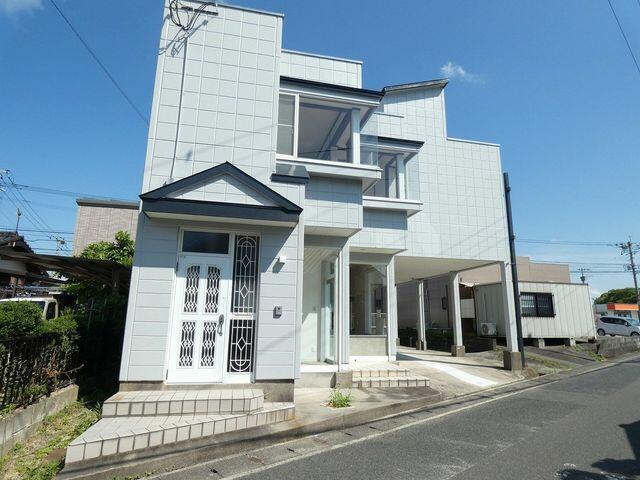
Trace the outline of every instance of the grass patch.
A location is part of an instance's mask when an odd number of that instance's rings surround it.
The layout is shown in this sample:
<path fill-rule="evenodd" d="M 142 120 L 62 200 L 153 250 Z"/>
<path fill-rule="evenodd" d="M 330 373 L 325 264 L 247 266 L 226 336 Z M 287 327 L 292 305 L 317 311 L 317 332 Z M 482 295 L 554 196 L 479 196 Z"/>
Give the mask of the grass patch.
<path fill-rule="evenodd" d="M 606 361 L 605 357 L 597 353 L 595 350 L 591 349 L 585 348 L 581 345 L 577 345 L 573 347 L 572 347 L 576 352 L 585 353 L 595 361 L 600 362 Z"/>
<path fill-rule="evenodd" d="M 35 434 L 26 439 L 23 443 L 16 444 L 10 452 L 0 459 L 0 469 L 3 480 L 46 480 L 54 478 L 64 465 L 64 458 L 65 450 L 69 443 L 98 420 L 100 416 L 98 411 L 88 408 L 81 403 L 77 402 L 66 407 L 58 413 L 45 418 L 42 424 Z"/>
<path fill-rule="evenodd" d="M 347 393 L 343 393 L 339 388 L 334 388 L 331 393 L 329 398 L 328 405 L 334 408 L 343 408 L 351 406 L 353 398 L 350 389 Z"/>
<path fill-rule="evenodd" d="M 526 356 L 527 366 L 530 366 L 536 370 L 542 375 L 552 373 L 556 373 L 560 371 L 572 369 L 573 367 L 565 363 L 554 360 L 540 355 L 532 354 L 527 352 Z"/>

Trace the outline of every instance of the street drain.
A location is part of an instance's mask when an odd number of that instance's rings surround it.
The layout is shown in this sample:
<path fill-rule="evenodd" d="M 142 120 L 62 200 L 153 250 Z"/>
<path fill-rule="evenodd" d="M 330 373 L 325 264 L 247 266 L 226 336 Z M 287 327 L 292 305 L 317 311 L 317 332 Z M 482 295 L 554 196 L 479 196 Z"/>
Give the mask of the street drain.
<path fill-rule="evenodd" d="M 295 450 L 291 448 L 287 447 L 286 449 L 290 452 L 295 453 Z"/>
<path fill-rule="evenodd" d="M 352 436 L 354 435 L 348 432 L 344 431 L 345 432 L 341 432 L 344 433 L 345 435 Z"/>

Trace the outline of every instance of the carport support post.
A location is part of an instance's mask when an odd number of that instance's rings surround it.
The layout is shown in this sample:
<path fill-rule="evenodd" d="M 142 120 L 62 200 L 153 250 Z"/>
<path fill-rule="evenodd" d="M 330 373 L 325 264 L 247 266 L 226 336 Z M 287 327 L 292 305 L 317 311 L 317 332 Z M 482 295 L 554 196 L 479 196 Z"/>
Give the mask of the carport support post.
<path fill-rule="evenodd" d="M 426 339 L 426 330 L 425 307 L 425 299 L 424 280 L 419 280 L 417 283 L 418 305 L 418 316 L 417 323 L 418 341 L 416 347 L 419 350 L 427 350 Z"/>
<path fill-rule="evenodd" d="M 465 356 L 465 348 L 463 342 L 461 311 L 459 285 L 459 275 L 457 272 L 453 272 L 450 277 L 450 284 L 449 288 L 450 294 L 450 303 L 449 307 L 451 312 L 451 316 L 453 325 L 453 337 L 454 343 L 452 346 L 451 352 L 453 356 Z"/>

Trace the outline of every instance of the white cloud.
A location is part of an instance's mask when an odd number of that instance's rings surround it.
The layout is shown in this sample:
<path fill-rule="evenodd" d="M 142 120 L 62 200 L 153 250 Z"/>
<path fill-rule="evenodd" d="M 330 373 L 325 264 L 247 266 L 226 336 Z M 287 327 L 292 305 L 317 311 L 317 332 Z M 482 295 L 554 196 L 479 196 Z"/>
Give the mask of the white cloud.
<path fill-rule="evenodd" d="M 0 0 L 0 9 L 9 17 L 15 17 L 21 14 L 26 13 L 30 13 L 43 7 L 42 0 Z"/>
<path fill-rule="evenodd" d="M 443 75 L 450 79 L 459 79 L 459 80 L 471 83 L 483 83 L 482 79 L 479 75 L 466 71 L 462 66 L 450 61 L 442 66 L 440 70 Z"/>

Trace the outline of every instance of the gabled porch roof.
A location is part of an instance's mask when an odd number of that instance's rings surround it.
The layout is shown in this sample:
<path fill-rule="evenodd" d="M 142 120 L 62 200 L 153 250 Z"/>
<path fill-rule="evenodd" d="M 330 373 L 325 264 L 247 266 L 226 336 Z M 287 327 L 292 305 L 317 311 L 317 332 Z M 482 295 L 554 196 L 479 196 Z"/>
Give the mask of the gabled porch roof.
<path fill-rule="evenodd" d="M 201 220 L 209 221 L 218 219 L 228 221 L 238 221 L 242 223 L 286 225 L 295 225 L 303 209 L 274 190 L 230 163 L 226 162 L 190 176 L 179 180 L 140 195 L 142 202 L 142 210 L 148 217 Z M 211 183 L 222 177 L 230 177 L 238 183 L 265 200 L 267 204 L 259 204 L 196 200 L 189 198 L 175 198 L 180 195 Z"/>

